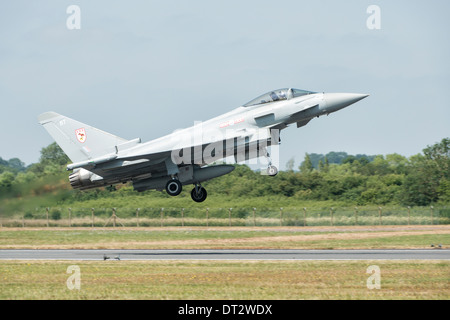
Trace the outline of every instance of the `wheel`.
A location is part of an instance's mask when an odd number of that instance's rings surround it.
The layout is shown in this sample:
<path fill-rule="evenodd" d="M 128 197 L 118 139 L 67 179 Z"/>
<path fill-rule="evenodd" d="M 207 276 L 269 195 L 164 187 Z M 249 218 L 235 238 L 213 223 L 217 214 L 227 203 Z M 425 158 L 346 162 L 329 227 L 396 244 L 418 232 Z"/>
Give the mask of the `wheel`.
<path fill-rule="evenodd" d="M 191 198 L 196 202 L 202 202 L 206 199 L 207 195 L 206 189 L 205 189 L 202 187 L 200 187 L 197 193 L 196 188 L 193 188 L 191 192 Z"/>
<path fill-rule="evenodd" d="M 267 173 L 269 176 L 273 176 L 277 175 L 278 171 L 277 167 L 273 166 L 269 166 L 267 169 Z"/>
<path fill-rule="evenodd" d="M 166 185 L 166 191 L 169 195 L 174 196 L 176 196 L 180 194 L 182 190 L 182 185 L 180 181 L 176 179 L 171 179 L 173 180 L 169 180 Z"/>

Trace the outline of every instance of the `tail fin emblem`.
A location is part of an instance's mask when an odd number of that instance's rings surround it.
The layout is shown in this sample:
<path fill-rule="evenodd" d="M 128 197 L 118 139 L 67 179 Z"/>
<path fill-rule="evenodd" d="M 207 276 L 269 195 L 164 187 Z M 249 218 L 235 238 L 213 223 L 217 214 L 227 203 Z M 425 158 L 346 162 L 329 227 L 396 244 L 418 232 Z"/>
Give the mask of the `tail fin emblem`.
<path fill-rule="evenodd" d="M 84 143 L 86 140 L 86 133 L 84 128 L 80 128 L 75 131 L 77 139 L 80 143 Z"/>

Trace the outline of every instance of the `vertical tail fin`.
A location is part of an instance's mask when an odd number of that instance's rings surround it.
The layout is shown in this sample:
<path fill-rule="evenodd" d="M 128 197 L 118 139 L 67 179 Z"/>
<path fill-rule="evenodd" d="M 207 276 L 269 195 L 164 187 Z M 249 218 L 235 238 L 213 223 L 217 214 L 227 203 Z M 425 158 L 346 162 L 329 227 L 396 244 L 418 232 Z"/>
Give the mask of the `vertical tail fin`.
<path fill-rule="evenodd" d="M 128 141 L 124 139 L 100 130 L 88 125 L 64 116 L 54 112 L 47 112 L 38 116 L 38 120 L 66 154 L 74 162 L 79 162 L 95 158 L 114 152 L 114 147 Z"/>

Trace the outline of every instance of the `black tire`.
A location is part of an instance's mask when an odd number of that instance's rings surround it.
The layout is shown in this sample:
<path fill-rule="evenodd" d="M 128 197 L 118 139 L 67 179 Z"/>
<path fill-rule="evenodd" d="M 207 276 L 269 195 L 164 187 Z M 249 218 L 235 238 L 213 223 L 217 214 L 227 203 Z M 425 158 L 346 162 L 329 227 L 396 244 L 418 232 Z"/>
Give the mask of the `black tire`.
<path fill-rule="evenodd" d="M 171 196 L 176 196 L 180 194 L 182 190 L 182 185 L 180 181 L 176 179 L 171 179 L 173 180 L 169 180 L 166 185 L 166 192 Z"/>
<path fill-rule="evenodd" d="M 192 192 L 191 190 L 191 198 L 196 202 L 202 202 L 206 199 L 207 195 L 206 189 L 205 189 L 202 187 L 200 187 L 198 193 L 196 192 L 196 188 L 193 188 Z"/>
<path fill-rule="evenodd" d="M 269 166 L 267 169 L 267 174 L 270 176 L 276 176 L 278 172 L 278 171 L 277 167 L 273 166 Z"/>

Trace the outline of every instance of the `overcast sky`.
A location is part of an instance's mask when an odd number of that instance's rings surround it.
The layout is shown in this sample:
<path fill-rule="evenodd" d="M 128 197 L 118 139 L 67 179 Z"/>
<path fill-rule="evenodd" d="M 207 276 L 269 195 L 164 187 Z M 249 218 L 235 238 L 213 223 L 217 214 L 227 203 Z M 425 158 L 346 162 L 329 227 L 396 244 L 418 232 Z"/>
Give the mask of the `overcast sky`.
<path fill-rule="evenodd" d="M 395 153 L 410 156 L 450 135 L 450 61 L 449 20 L 450 2 L 446 0 L 414 1 L 345 0 L 313 1 L 196 1 L 75 1 L 14 1 L 0 2 L 0 124 L 3 135 L 0 140 L 0 157 L 7 159 L 18 157 L 27 164 L 38 161 L 41 149 L 54 141 L 35 119 L 44 111 L 55 111 L 127 139 L 140 138 L 147 141 L 229 111 L 272 89 L 290 87 L 322 92 L 344 92 L 367 93 L 371 96 L 332 115 L 315 119 L 302 129 L 291 127 L 281 132 L 282 142 L 280 160 L 282 166 L 294 156 L 296 168 L 307 153 L 327 153 L 331 151 L 343 151 L 353 154 L 385 154 Z M 366 9 L 373 4 L 379 6 L 381 13 L 381 29 L 368 29 L 366 21 L 371 16 Z M 81 29 L 68 30 L 66 22 L 70 15 L 66 11 L 70 5 L 79 5 Z"/>

